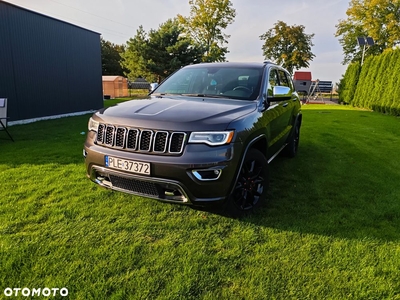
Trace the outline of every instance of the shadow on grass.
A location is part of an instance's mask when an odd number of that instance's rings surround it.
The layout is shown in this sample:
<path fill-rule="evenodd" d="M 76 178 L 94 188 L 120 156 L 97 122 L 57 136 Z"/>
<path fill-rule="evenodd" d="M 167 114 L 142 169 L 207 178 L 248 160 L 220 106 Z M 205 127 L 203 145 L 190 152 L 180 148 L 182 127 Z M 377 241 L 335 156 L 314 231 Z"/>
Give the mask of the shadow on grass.
<path fill-rule="evenodd" d="M 311 234 L 360 239 L 373 239 L 392 241 L 400 239 L 400 194 L 399 184 L 400 180 L 400 156 L 397 150 L 400 146 L 400 136 L 397 129 L 400 124 L 398 119 L 368 112 L 352 111 L 339 111 L 331 110 L 326 114 L 316 111 L 311 112 L 322 116 L 307 124 L 306 116 L 302 132 L 300 150 L 296 158 L 290 159 L 279 156 L 270 166 L 270 186 L 268 202 L 258 213 L 243 220 L 260 226 Z"/>
<path fill-rule="evenodd" d="M 284 230 L 330 236 L 361 239 L 368 238 L 390 241 L 399 239 L 400 215 L 399 193 L 394 186 L 394 179 L 400 180 L 399 175 L 384 167 L 379 170 L 382 177 L 368 176 L 374 173 L 365 168 L 352 165 L 342 166 L 343 174 L 336 171 L 332 172 L 329 177 L 321 172 L 331 172 L 329 164 L 318 165 L 310 159 L 301 163 L 293 163 L 284 162 L 279 159 L 271 167 L 271 179 L 268 202 L 262 209 L 253 216 L 244 220 L 255 224 Z M 393 181 L 386 184 L 382 182 L 391 177 Z M 359 174 L 355 176 L 349 175 L 355 172 Z M 353 172 L 347 172 L 354 166 Z"/>
<path fill-rule="evenodd" d="M 279 157 L 270 165 L 270 184 L 267 202 L 253 214 L 243 217 L 239 221 L 259 226 L 273 228 L 279 230 L 351 239 L 365 239 L 385 241 L 396 241 L 400 239 L 400 193 L 395 182 L 400 182 L 400 174 L 377 159 L 369 158 L 369 162 L 366 166 L 352 159 L 343 160 L 337 159 L 333 160 L 329 159 L 330 154 L 316 145 L 303 143 L 301 153 L 294 159 Z M 231 217 L 221 208 L 213 208 L 203 210 L 226 217 Z M 306 150 L 313 150 L 309 155 Z"/>
<path fill-rule="evenodd" d="M 240 220 L 259 226 L 274 228 L 280 230 L 353 239 L 367 239 L 387 241 L 395 241 L 400 239 L 400 187 L 400 156 L 398 150 L 400 148 L 399 119 L 365 111 L 339 110 L 322 109 L 313 109 L 305 112 L 301 136 L 300 149 L 297 157 L 293 159 L 278 156 L 270 165 L 270 185 L 267 203 L 254 214 L 245 217 Z"/>

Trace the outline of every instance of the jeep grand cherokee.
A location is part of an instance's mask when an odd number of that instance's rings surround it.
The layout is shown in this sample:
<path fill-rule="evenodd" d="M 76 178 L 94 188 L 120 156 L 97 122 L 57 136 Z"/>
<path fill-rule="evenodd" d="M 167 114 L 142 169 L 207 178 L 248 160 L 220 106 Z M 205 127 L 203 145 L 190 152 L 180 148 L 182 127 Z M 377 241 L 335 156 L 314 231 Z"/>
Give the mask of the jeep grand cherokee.
<path fill-rule="evenodd" d="M 186 66 L 174 73 L 144 99 L 128 101 L 115 106 L 99 110 L 89 120 L 89 129 L 84 148 L 87 174 L 90 179 L 101 186 L 124 192 L 165 201 L 202 206 L 206 204 L 224 202 L 232 213 L 239 215 L 256 207 L 266 198 L 268 183 L 268 165 L 283 149 L 288 156 L 295 156 L 298 148 L 300 129 L 302 119 L 300 102 L 289 73 L 281 67 L 269 62 L 259 63 L 209 63 Z"/>

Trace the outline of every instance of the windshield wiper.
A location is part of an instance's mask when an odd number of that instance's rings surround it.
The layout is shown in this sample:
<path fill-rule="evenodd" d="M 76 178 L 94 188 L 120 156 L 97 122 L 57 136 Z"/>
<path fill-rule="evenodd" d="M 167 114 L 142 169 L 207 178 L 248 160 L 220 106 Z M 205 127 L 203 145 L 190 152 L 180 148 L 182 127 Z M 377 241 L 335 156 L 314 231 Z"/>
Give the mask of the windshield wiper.
<path fill-rule="evenodd" d="M 164 93 L 152 93 L 151 95 L 159 98 L 163 98 L 165 96 L 176 95 L 180 95 L 180 94 Z"/>
<path fill-rule="evenodd" d="M 195 97 L 214 98 L 228 98 L 227 96 L 214 94 L 181 94 L 182 96 Z"/>

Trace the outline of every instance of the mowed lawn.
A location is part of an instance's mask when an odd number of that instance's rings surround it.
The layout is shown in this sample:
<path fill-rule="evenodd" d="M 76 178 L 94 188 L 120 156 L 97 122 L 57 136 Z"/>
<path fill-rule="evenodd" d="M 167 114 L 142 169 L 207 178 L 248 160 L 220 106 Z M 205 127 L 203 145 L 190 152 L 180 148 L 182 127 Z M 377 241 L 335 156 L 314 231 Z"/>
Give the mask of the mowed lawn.
<path fill-rule="evenodd" d="M 340 106 L 318 105 L 304 105 L 299 154 L 293 159 L 279 157 L 270 164 L 271 180 L 268 203 L 255 214 L 241 219 L 232 219 L 219 214 L 110 191 L 97 186 L 86 178 L 82 151 L 89 115 L 9 127 L 16 142 L 12 144 L 4 132 L 0 132 L 0 299 L 5 298 L 3 291 L 7 288 L 68 288 L 68 299 L 354 299 L 400 299 L 400 118 Z"/>

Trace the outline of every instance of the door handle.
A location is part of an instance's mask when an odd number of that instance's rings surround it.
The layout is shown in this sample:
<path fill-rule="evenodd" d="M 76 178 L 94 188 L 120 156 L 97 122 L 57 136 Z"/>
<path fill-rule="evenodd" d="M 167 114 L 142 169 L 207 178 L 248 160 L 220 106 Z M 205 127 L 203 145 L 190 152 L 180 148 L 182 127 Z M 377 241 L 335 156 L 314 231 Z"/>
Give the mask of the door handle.
<path fill-rule="evenodd" d="M 286 107 L 288 106 L 288 105 L 287 101 L 286 103 L 285 103 L 281 106 Z"/>

